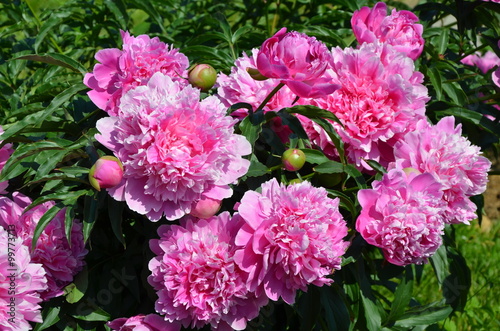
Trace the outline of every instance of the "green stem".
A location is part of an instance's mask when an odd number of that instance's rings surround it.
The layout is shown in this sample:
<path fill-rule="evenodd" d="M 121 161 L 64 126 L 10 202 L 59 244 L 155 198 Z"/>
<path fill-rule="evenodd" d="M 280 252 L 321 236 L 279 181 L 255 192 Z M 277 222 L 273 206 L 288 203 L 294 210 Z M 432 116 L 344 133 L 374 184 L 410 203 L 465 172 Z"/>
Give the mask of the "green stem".
<path fill-rule="evenodd" d="M 280 82 L 268 95 L 264 100 L 259 106 L 256 110 L 256 112 L 263 109 L 264 107 L 270 100 L 285 84 Z"/>

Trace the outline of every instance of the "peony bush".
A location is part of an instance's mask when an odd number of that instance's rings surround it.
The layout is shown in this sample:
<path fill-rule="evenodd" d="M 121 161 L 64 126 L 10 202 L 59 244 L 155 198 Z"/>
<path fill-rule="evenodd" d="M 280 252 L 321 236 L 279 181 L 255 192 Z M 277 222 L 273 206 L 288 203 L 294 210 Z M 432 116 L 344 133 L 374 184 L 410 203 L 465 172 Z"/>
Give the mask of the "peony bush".
<path fill-rule="evenodd" d="M 0 141 L 0 325 L 2 330 L 377 330 L 436 329 L 466 306 L 472 281 L 467 263 L 455 246 L 454 229 L 481 222 L 485 190 L 500 137 L 499 92 L 500 4 L 486 1 L 464 1 L 448 4 L 425 3 L 412 8 L 401 3 L 364 1 L 299 2 L 293 1 L 239 1 L 229 4 L 204 3 L 64 0 L 35 6 L 31 1 L 0 5 L 9 47 L 1 43 L 0 81 L 2 91 Z M 418 300 L 419 280 L 425 269 L 438 279 L 440 300 L 425 303 Z M 26 39 L 17 32 L 17 17 L 26 18 L 22 24 Z M 443 25 L 441 19 L 455 20 L 457 24 Z"/>

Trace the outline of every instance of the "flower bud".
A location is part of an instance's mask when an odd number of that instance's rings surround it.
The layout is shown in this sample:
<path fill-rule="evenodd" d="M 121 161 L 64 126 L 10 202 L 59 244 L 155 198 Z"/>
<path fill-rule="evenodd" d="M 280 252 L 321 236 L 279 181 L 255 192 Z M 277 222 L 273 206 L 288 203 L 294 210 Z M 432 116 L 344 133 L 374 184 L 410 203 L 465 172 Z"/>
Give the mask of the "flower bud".
<path fill-rule="evenodd" d="M 288 149 L 283 153 L 282 158 L 282 162 L 284 166 L 285 169 L 289 171 L 296 171 L 301 169 L 305 163 L 306 159 L 304 152 L 299 149 Z"/>
<path fill-rule="evenodd" d="M 111 188 L 117 185 L 121 182 L 123 175 L 123 166 L 119 159 L 113 156 L 102 156 L 91 168 L 89 174 L 89 179 L 90 183 L 95 189 L 99 191 L 103 188 Z"/>
<path fill-rule="evenodd" d="M 203 219 L 209 218 L 215 215 L 219 210 L 221 205 L 221 201 L 213 199 L 207 197 L 203 197 L 195 203 L 191 210 L 190 215 L 198 218 Z"/>
<path fill-rule="evenodd" d="M 249 67 L 246 69 L 248 73 L 254 80 L 261 81 L 267 80 L 268 78 L 261 74 L 258 69 Z"/>
<path fill-rule="evenodd" d="M 217 73 L 213 67 L 207 64 L 197 64 L 189 70 L 188 75 L 188 80 L 191 85 L 200 89 L 203 91 L 208 91 L 215 84 L 217 77 Z"/>

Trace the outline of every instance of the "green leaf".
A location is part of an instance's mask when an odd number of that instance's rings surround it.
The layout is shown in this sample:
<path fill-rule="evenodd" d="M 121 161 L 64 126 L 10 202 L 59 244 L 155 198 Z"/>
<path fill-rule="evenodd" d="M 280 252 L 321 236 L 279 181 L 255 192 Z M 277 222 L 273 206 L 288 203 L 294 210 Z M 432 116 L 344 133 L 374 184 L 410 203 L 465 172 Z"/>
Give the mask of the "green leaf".
<path fill-rule="evenodd" d="M 395 326 L 408 327 L 412 327 L 422 325 L 430 325 L 440 321 L 445 320 L 449 316 L 453 309 L 449 306 L 441 307 L 430 307 L 424 306 L 419 308 L 412 312 L 409 312 L 403 315 L 402 318 L 395 322 Z"/>
<path fill-rule="evenodd" d="M 63 205 L 59 203 L 53 206 L 48 210 L 45 213 L 40 219 L 36 226 L 36 227 L 33 234 L 32 245 L 32 250 L 34 250 L 36 246 L 39 237 L 45 228 L 56 215 L 60 211 L 64 208 L 64 205 Z"/>
<path fill-rule="evenodd" d="M 327 161 L 322 163 L 318 165 L 313 168 L 314 171 L 320 173 L 325 173 L 329 174 L 336 173 L 341 173 L 345 172 L 345 168 L 343 164 L 339 162 L 338 162 L 330 160 Z M 307 159 L 307 154 L 306 157 Z"/>
<path fill-rule="evenodd" d="M 70 70 L 84 74 L 88 72 L 88 71 L 83 65 L 71 58 L 63 54 L 53 53 L 48 53 L 44 54 L 30 54 L 21 56 L 13 59 L 14 60 L 29 60 L 34 61 L 41 62 L 62 67 L 70 69 Z"/>
<path fill-rule="evenodd" d="M 84 208 L 83 227 L 84 240 L 86 243 L 89 238 L 94 225 L 97 218 L 98 212 L 98 198 L 101 194 L 97 194 L 97 197 L 89 195 L 85 196 L 84 204 Z"/>
<path fill-rule="evenodd" d="M 34 331 L 41 331 L 46 329 L 55 324 L 60 320 L 59 316 L 61 308 L 60 306 L 55 306 L 57 307 L 46 307 L 42 312 L 42 318 L 43 322 L 41 323 L 36 324 Z"/>
<path fill-rule="evenodd" d="M 252 154 L 250 160 L 250 166 L 245 176 L 248 177 L 258 177 L 269 173 L 269 170 L 265 165 L 258 161 L 254 154 Z"/>
<path fill-rule="evenodd" d="M 305 154 L 306 158 L 306 162 L 313 164 L 322 164 L 331 160 L 327 157 L 320 151 L 312 149 L 302 148 L 303 149 L 299 149 Z"/>
<path fill-rule="evenodd" d="M 110 314 L 105 311 L 99 307 L 98 307 L 94 305 L 94 310 L 92 311 L 87 315 L 72 315 L 74 318 L 85 321 L 109 321 L 111 317 Z"/>
<path fill-rule="evenodd" d="M 345 172 L 355 180 L 359 188 L 363 189 L 367 188 L 367 185 L 362 173 L 355 167 L 351 164 L 347 164 L 344 169 L 345 169 Z"/>
<path fill-rule="evenodd" d="M 344 298 L 339 292 L 340 290 L 338 286 L 333 285 L 328 287 L 322 287 L 320 291 L 320 299 L 323 306 L 325 310 L 325 317 L 328 328 L 329 331 L 333 331 L 337 330 L 340 331 L 349 330 L 351 322 L 349 312 L 347 308 L 346 303 Z"/>
<path fill-rule="evenodd" d="M 436 100 L 441 102 L 442 98 L 442 80 L 441 73 L 438 69 L 434 67 L 430 67 L 427 71 L 427 75 L 429 78 L 431 82 L 433 88 L 435 89 L 436 93 Z"/>
<path fill-rule="evenodd" d="M 113 14 L 114 15 L 122 30 L 127 30 L 127 26 L 128 16 L 126 8 L 122 0 L 104 0 L 105 5 L 106 5 Z"/>
<path fill-rule="evenodd" d="M 391 309 L 386 321 L 384 324 L 389 324 L 396 320 L 403 315 L 410 302 L 412 298 L 414 280 L 413 279 L 413 271 L 411 265 L 405 268 L 405 273 L 401 280 L 400 284 L 398 285 L 394 294 L 394 299 L 391 305 Z"/>
<path fill-rule="evenodd" d="M 59 12 L 51 15 L 49 19 L 44 22 L 39 31 L 34 44 L 34 49 L 36 53 L 38 53 L 38 49 L 40 45 L 46 37 L 46 36 L 52 32 L 55 26 L 60 25 L 61 25 L 62 21 L 72 13 L 68 12 Z"/>
<path fill-rule="evenodd" d="M 126 249 L 126 244 L 122 229 L 123 213 L 125 207 L 123 202 L 116 201 L 115 199 L 108 197 L 108 214 L 110 221 L 111 227 L 115 236 L 120 242 L 123 246 L 124 249 Z"/>
<path fill-rule="evenodd" d="M 240 122 L 239 127 L 243 136 L 245 136 L 252 146 L 252 149 L 262 130 L 262 125 L 264 118 L 261 114 L 255 114 L 252 116 L 250 115 L 246 117 Z"/>
<path fill-rule="evenodd" d="M 81 272 L 75 277 L 73 282 L 66 286 L 64 289 L 66 301 L 71 304 L 79 302 L 83 297 L 88 287 L 88 273 L 87 266 L 84 266 Z"/>
<path fill-rule="evenodd" d="M 496 123 L 492 121 L 486 117 L 482 114 L 462 107 L 451 107 L 447 109 L 435 111 L 435 113 L 441 117 L 452 115 L 453 116 L 463 119 L 472 123 L 487 131 L 496 135 L 500 132 L 500 123 Z"/>

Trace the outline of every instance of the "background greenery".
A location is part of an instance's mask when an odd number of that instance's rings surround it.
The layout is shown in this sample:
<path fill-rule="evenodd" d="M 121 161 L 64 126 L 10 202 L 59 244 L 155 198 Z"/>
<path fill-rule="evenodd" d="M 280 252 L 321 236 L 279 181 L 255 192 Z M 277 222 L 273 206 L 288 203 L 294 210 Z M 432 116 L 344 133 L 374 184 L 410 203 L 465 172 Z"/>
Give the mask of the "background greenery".
<path fill-rule="evenodd" d="M 45 322 L 36 326 L 35 330 L 103 330 L 105 320 L 151 312 L 155 297 L 146 280 L 151 255 L 147 244 L 149 239 L 156 236 L 156 225 L 141 218 L 103 193 L 96 193 L 86 182 L 87 171 L 99 156 L 108 153 L 93 140 L 96 120 L 106 115 L 89 101 L 82 78 L 95 64 L 94 55 L 99 49 L 121 47 L 120 29 L 130 31 L 132 35 L 148 34 L 181 49 L 192 61 L 209 63 L 219 71 L 228 72 L 237 57 L 255 47 L 283 26 L 315 36 L 330 46 L 350 47 L 356 43 L 349 24 L 352 13 L 363 6 L 373 6 L 376 1 L 326 0 L 149 0 L 31 0 L 21 1 L 1 0 L 0 5 L 0 123 L 5 131 L 1 139 L 16 145 L 15 153 L 5 167 L 0 179 L 10 181 L 11 190 L 18 190 L 35 199 L 35 204 L 50 200 L 58 202 L 39 223 L 38 234 L 57 211 L 66 208 L 68 226 L 74 217 L 81 219 L 90 252 L 87 259 L 88 266 L 68 289 L 67 295 L 44 304 Z M 249 329 L 273 330 L 316 329 L 330 330 L 350 328 L 374 330 L 378 317 L 386 330 L 440 330 L 492 330 L 500 327 L 498 273 L 500 259 L 498 249 L 500 223 L 496 220 L 487 232 L 476 226 L 456 226 L 447 229 L 447 244 L 432 264 L 407 269 L 395 267 L 384 274 L 376 269 L 382 258 L 377 249 L 366 253 L 374 265 L 351 263 L 336 276 L 354 281 L 325 290 L 313 288 L 299 297 L 296 307 L 276 303 L 264 308 L 260 317 L 250 323 Z M 427 115 L 433 121 L 450 114 L 460 119 L 470 140 L 481 147 L 494 159 L 498 154 L 499 116 L 493 105 L 500 103 L 500 92 L 492 85 L 490 76 L 460 63 L 460 59 L 469 54 L 490 49 L 500 55 L 497 42 L 500 38 L 500 4 L 480 1 L 422 1 L 412 10 L 419 16 L 424 27 L 425 49 L 416 66 L 424 75 L 432 100 L 428 105 Z M 348 273 L 360 267 L 373 267 L 359 283 L 371 286 L 370 298 L 356 297 L 360 287 Z M 262 180 L 249 176 L 243 189 L 259 186 Z M 401 9 L 411 9 L 403 2 L 387 1 L 389 5 Z M 317 183 L 325 186 L 329 176 L 316 176 Z M 348 301 L 352 306 L 336 306 L 339 298 Z M 404 299 L 400 309 L 394 303 L 398 295 Z"/>

